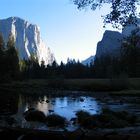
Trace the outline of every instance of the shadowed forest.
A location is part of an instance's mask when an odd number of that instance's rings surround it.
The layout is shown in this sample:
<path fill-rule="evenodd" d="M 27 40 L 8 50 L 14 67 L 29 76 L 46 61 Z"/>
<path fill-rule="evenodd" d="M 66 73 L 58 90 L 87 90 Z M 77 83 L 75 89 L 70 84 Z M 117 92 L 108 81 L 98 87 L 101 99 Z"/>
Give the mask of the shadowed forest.
<path fill-rule="evenodd" d="M 95 57 L 95 61 L 86 66 L 82 64 L 74 59 L 70 59 L 68 58 L 67 62 L 65 65 L 62 61 L 59 66 L 55 60 L 51 65 L 45 66 L 44 63 L 43 59 L 40 65 L 39 62 L 35 54 L 32 54 L 29 60 L 23 60 L 19 59 L 18 50 L 15 45 L 14 38 L 10 33 L 9 38 L 7 44 L 4 44 L 2 33 L 0 36 L 0 67 L 1 65 L 0 74 L 0 80 L 1 82 L 13 80 L 35 79 L 45 79 L 54 78 L 56 77 L 64 79 L 75 78 L 107 78 L 126 77 L 133 78 L 140 77 L 140 48 L 138 45 L 140 38 L 140 37 L 135 31 L 128 37 L 123 39 L 119 57 L 114 56 L 114 57 L 107 55 L 109 56 L 102 56 L 99 58 Z"/>

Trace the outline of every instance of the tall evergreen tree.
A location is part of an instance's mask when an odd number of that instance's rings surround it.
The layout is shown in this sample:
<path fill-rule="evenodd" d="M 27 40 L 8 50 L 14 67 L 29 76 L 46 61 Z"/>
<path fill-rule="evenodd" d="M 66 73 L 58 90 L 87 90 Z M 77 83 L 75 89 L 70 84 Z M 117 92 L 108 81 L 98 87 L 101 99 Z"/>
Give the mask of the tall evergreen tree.
<path fill-rule="evenodd" d="M 4 42 L 2 34 L 0 32 L 0 81 L 2 81 L 5 70 L 4 56 Z"/>
<path fill-rule="evenodd" d="M 0 35 L 0 51 L 3 51 L 4 49 L 4 40 L 1 32 Z"/>
<path fill-rule="evenodd" d="M 140 38 L 139 33 L 138 35 L 139 30 L 134 30 L 136 31 L 133 31 L 131 35 L 125 39 L 123 45 L 122 43 L 121 54 L 121 63 L 123 67 L 123 69 L 129 76 L 134 77 L 140 76 L 140 66 L 139 68 L 140 64 Z"/>
<path fill-rule="evenodd" d="M 15 47 L 15 41 L 14 37 L 12 33 L 10 33 L 8 38 L 7 47 L 8 49 L 11 48 Z"/>
<path fill-rule="evenodd" d="M 10 34 L 8 39 L 7 46 L 6 57 L 7 61 L 6 59 L 8 74 L 9 72 L 10 77 L 16 79 L 19 73 L 20 68 L 19 65 L 19 60 L 18 51 L 15 46 L 15 42 L 14 37 L 12 34 Z"/>

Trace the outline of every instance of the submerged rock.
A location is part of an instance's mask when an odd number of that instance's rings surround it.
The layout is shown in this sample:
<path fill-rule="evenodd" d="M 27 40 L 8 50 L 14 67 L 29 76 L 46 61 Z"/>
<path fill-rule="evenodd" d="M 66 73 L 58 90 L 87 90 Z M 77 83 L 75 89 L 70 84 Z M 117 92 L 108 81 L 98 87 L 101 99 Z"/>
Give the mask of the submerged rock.
<path fill-rule="evenodd" d="M 53 113 L 55 111 L 53 110 L 49 110 L 48 109 L 49 113 Z"/>
<path fill-rule="evenodd" d="M 47 100 L 46 99 L 46 103 L 49 103 L 51 101 Z"/>
<path fill-rule="evenodd" d="M 73 125 L 76 125 L 77 119 L 78 118 L 72 118 L 71 117 L 70 122 L 72 122 Z"/>
<path fill-rule="evenodd" d="M 46 121 L 47 119 L 47 125 L 50 127 L 57 127 L 55 126 L 60 127 L 64 127 L 66 124 L 66 119 L 65 118 L 61 116 L 56 114 L 54 114 L 47 116 L 47 117 Z"/>
<path fill-rule="evenodd" d="M 45 122 L 46 121 L 46 117 L 44 113 L 40 111 L 34 109 L 30 109 L 24 113 L 24 116 L 27 121 L 34 121 Z"/>

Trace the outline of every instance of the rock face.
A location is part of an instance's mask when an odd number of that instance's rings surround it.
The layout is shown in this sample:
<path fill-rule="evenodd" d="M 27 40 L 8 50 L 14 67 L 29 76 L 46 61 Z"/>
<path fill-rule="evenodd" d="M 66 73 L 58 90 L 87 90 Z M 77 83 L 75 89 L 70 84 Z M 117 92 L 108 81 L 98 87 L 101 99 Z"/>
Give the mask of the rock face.
<path fill-rule="evenodd" d="M 84 59 L 81 63 L 86 66 L 87 65 L 94 64 L 94 60 L 95 56 L 93 56 L 95 55 L 91 56 L 85 60 Z"/>
<path fill-rule="evenodd" d="M 122 33 L 115 31 L 108 31 L 110 30 L 105 31 L 105 32 L 101 41 L 97 43 L 96 57 L 99 58 L 99 57 L 109 55 L 114 57 L 118 57 L 120 53 L 120 49 L 122 41 L 123 38 L 128 36 L 131 35 L 132 31 L 137 30 L 137 34 L 139 34 L 140 36 L 140 19 L 138 19 L 137 25 L 131 24 L 130 24 L 126 26 L 122 29 Z"/>
<path fill-rule="evenodd" d="M 98 41 L 96 53 L 96 57 L 99 57 L 109 55 L 114 56 L 118 56 L 120 53 L 121 42 L 123 38 L 123 35 L 120 33 L 116 31 L 111 31 L 107 30 L 107 32 L 106 30 L 101 41 L 99 43 Z"/>
<path fill-rule="evenodd" d="M 5 43 L 7 42 L 10 33 L 14 34 L 13 35 L 15 40 L 15 45 L 19 52 L 19 54 L 20 58 L 29 59 L 29 58 L 33 53 L 37 57 L 40 63 L 41 63 L 42 59 L 45 63 L 45 65 L 50 64 L 54 61 L 54 57 L 50 50 L 42 40 L 40 35 L 40 31 L 38 26 L 36 25 L 30 24 L 29 22 L 17 17 L 11 17 L 6 19 L 0 20 L 0 32 L 2 33 Z"/>

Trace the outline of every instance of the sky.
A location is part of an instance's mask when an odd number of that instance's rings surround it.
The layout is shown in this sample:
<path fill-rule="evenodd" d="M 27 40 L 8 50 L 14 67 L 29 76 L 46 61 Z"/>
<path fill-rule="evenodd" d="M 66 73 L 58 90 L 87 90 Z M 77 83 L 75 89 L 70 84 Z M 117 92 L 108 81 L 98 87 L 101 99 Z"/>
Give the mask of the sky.
<path fill-rule="evenodd" d="M 8 18 L 9 17 L 13 16 L 20 17 L 30 22 L 30 23 L 38 25 L 40 28 L 41 35 L 42 39 L 46 42 L 47 45 L 52 51 L 53 52 L 57 62 L 60 63 L 60 61 L 66 62 L 68 57 L 69 58 L 82 61 L 94 54 L 96 53 L 96 48 L 97 44 L 102 38 L 103 34 L 105 30 L 116 30 L 109 25 L 105 28 L 103 28 L 103 20 L 101 16 L 106 14 L 109 10 L 109 6 L 105 6 L 99 10 L 99 9 L 93 12 L 93 11 L 89 9 L 79 10 L 77 9 L 76 5 L 73 4 L 71 0 L 0 0 L 1 9 L 0 10 L 0 19 Z"/>

